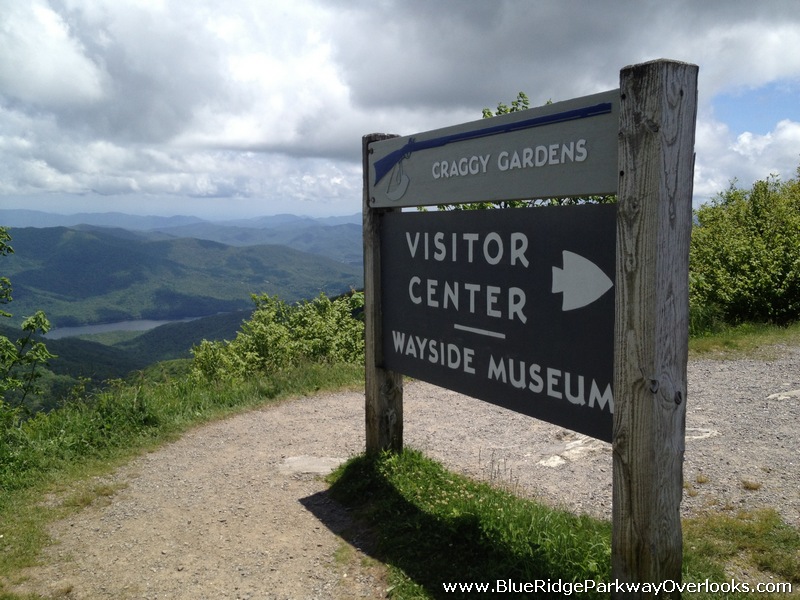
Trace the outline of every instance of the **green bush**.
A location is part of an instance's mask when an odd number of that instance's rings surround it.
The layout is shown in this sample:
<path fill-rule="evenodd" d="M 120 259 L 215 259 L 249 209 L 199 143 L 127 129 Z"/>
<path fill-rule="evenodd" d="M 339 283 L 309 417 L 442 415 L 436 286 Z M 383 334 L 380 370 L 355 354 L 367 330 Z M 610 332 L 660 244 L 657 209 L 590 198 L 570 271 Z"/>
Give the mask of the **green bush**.
<path fill-rule="evenodd" d="M 800 184 L 797 179 L 782 183 L 775 177 L 757 181 L 749 191 L 732 187 L 709 204 L 701 207 L 695 213 L 696 221 L 692 234 L 690 259 L 691 269 L 690 297 L 695 329 L 710 328 L 718 321 L 733 325 L 745 322 L 785 324 L 800 318 Z"/>
<path fill-rule="evenodd" d="M 5 426 L 5 422 L 15 413 L 5 405 L 16 407 L 23 406 L 27 394 L 37 395 L 36 380 L 41 376 L 40 367 L 56 356 L 50 353 L 42 342 L 38 341 L 34 336 L 47 333 L 51 326 L 43 311 L 37 311 L 34 315 L 23 320 L 21 325 L 22 336 L 14 340 L 0 334 L 0 425 Z M 12 285 L 7 277 L 0 276 L 0 318 L 10 318 L 12 315 L 1 308 L 12 301 Z M 9 244 L 11 237 L 6 228 L 0 226 L 0 258 L 15 253 Z"/>
<path fill-rule="evenodd" d="M 363 292 L 354 292 L 332 300 L 322 294 L 313 300 L 289 305 L 278 298 L 265 295 L 253 297 L 256 308 L 251 318 L 242 325 L 234 340 L 219 342 L 204 341 L 192 350 L 194 356 L 193 375 L 209 381 L 220 381 L 254 375 L 271 374 L 302 363 L 362 363 L 364 359 L 363 322 L 355 316 L 363 309 Z"/>

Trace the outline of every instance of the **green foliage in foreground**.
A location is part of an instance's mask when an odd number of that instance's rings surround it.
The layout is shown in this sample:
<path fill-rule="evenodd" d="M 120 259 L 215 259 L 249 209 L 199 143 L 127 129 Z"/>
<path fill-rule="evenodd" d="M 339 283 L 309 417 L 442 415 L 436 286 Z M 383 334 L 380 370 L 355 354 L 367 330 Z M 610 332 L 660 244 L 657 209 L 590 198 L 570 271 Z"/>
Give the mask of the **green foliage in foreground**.
<path fill-rule="evenodd" d="M 749 191 L 732 186 L 709 204 L 698 208 L 692 235 L 690 256 L 691 274 L 690 289 L 694 332 L 713 329 L 718 322 L 733 325 L 748 322 L 784 324 L 800 319 L 800 181 L 794 179 L 784 183 L 773 177 L 755 182 Z"/>
<path fill-rule="evenodd" d="M 519 498 L 506 491 L 453 474 L 415 450 L 407 450 L 399 455 L 363 456 L 352 459 L 330 476 L 332 497 L 355 510 L 375 539 L 374 555 L 390 567 L 391 599 L 419 599 L 477 597 L 473 594 L 445 593 L 442 583 L 513 581 L 558 580 L 582 583 L 586 581 L 609 582 L 611 574 L 610 523 L 553 509 L 530 499 Z M 800 583 L 800 531 L 783 523 L 775 511 L 767 510 L 737 515 L 714 514 L 685 521 L 683 582 L 730 582 L 730 564 L 735 559 L 744 572 L 757 573 L 752 582 L 781 581 Z M 697 598 L 758 598 L 744 594 L 696 594 Z M 580 593 L 580 597 L 608 598 L 607 593 Z M 547 597 L 540 594 L 517 594 L 513 597 Z M 560 592 L 551 597 L 565 597 Z"/>
<path fill-rule="evenodd" d="M 229 382 L 225 386 L 199 381 L 185 375 L 158 381 L 143 380 L 127 383 L 119 381 L 102 391 L 83 397 L 77 397 L 56 410 L 13 423 L 6 423 L 0 430 L 0 507 L 3 493 L 28 487 L 41 481 L 49 473 L 85 460 L 109 457 L 121 452 L 129 452 L 166 439 L 197 423 L 235 411 L 256 406 L 289 394 L 303 394 L 352 384 L 363 379 L 363 365 L 335 365 L 306 364 L 285 369 L 268 377 L 252 378 L 238 382 Z"/>
<path fill-rule="evenodd" d="M 315 300 L 289 305 L 278 298 L 266 295 L 254 296 L 256 308 L 251 318 L 245 322 L 234 340 L 221 342 L 204 341 L 193 350 L 194 358 L 193 375 L 208 381 L 220 381 L 278 372 L 288 366 L 305 362 L 364 364 L 364 324 L 356 317 L 363 308 L 364 300 L 363 292 L 354 292 L 332 300 L 322 293 Z"/>
<path fill-rule="evenodd" d="M 45 334 L 50 328 L 50 324 L 43 311 L 37 311 L 34 315 L 23 320 L 21 326 L 22 336 L 15 339 L 0 334 L 0 428 L 5 428 L 7 424 L 13 421 L 28 393 L 36 393 L 35 383 L 40 374 L 37 368 L 55 356 L 47 350 L 45 344 L 33 337 L 38 333 Z M 12 288 L 10 280 L 6 277 L 0 277 L 0 307 L 4 306 L 12 302 Z M 9 244 L 11 237 L 5 228 L 0 227 L 0 257 L 7 257 L 15 252 Z M 10 313 L 0 308 L 0 319 L 13 317 Z"/>

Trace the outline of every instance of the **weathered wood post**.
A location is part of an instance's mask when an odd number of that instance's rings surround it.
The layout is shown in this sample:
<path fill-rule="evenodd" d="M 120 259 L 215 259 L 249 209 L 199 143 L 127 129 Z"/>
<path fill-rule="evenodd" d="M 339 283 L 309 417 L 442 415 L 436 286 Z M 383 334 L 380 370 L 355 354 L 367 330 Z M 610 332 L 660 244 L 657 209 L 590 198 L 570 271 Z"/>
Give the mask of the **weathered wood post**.
<path fill-rule="evenodd" d="M 400 452 L 403 446 L 403 380 L 401 374 L 383 369 L 383 360 L 381 304 L 381 275 L 380 232 L 382 215 L 395 209 L 371 208 L 368 183 L 369 171 L 368 159 L 371 143 L 397 136 L 383 134 L 369 134 L 362 137 L 363 183 L 363 209 L 365 316 L 365 420 L 367 453 L 375 453 L 385 450 Z"/>
<path fill-rule="evenodd" d="M 679 508 L 682 496 L 685 420 L 687 393 L 686 375 L 688 327 L 688 250 L 692 221 L 692 195 L 698 66 L 678 62 L 661 60 L 623 68 L 620 75 L 619 203 L 617 221 L 617 246 L 613 458 L 612 578 L 620 582 L 654 583 L 681 580 L 682 534 Z M 655 594 L 618 592 L 615 597 L 651 597 Z"/>

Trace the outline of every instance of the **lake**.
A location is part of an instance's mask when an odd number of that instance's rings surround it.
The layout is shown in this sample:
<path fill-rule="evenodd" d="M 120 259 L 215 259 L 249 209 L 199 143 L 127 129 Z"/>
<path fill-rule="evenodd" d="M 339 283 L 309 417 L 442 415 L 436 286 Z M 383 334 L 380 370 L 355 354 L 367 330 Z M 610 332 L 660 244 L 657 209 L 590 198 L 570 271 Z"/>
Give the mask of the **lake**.
<path fill-rule="evenodd" d="M 60 327 L 52 329 L 43 337 L 54 340 L 69 337 L 92 334 L 105 333 L 115 331 L 147 331 L 159 326 L 171 323 L 187 322 L 198 319 L 197 317 L 174 320 L 134 320 L 124 321 L 102 324 L 67 327 Z"/>

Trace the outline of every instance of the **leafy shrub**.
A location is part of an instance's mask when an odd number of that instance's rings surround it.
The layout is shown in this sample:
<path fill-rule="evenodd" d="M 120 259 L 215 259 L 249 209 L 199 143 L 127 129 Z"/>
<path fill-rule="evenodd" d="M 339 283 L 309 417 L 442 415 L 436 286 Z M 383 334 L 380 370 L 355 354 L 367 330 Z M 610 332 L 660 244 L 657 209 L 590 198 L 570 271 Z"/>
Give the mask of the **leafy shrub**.
<path fill-rule="evenodd" d="M 754 183 L 751 190 L 736 189 L 733 185 L 709 204 L 698 208 L 691 243 L 691 305 L 701 328 L 719 320 L 729 324 L 752 322 L 784 324 L 800 318 L 800 183 L 795 179 L 782 184 L 775 176 Z"/>
<path fill-rule="evenodd" d="M 360 363 L 364 357 L 363 322 L 354 316 L 362 310 L 364 300 L 362 292 L 354 292 L 332 300 L 323 294 L 312 300 L 289 305 L 278 298 L 267 295 L 253 296 L 256 308 L 251 318 L 243 324 L 235 339 L 229 342 L 213 342 L 205 340 L 193 350 L 193 374 L 208 381 L 223 380 L 258 374 L 271 374 L 304 362 L 325 363 Z"/>
<path fill-rule="evenodd" d="M 14 413 L 5 406 L 11 398 L 13 406 L 20 406 L 29 392 L 37 393 L 35 383 L 41 373 L 36 369 L 55 356 L 48 351 L 44 343 L 35 340 L 34 335 L 39 333 L 44 334 L 50 329 L 50 324 L 43 311 L 37 311 L 34 315 L 25 319 L 21 325 L 23 336 L 13 341 L 0 334 L 0 425 L 5 426 L 5 421 Z M 12 299 L 12 288 L 8 277 L 0 277 L 0 307 L 10 303 Z M 6 228 L 0 226 L 0 258 L 15 253 L 8 242 L 12 239 Z M 0 318 L 11 318 L 11 314 L 0 308 Z"/>

